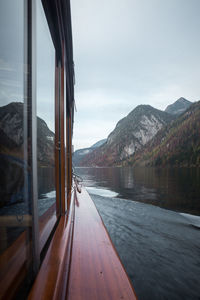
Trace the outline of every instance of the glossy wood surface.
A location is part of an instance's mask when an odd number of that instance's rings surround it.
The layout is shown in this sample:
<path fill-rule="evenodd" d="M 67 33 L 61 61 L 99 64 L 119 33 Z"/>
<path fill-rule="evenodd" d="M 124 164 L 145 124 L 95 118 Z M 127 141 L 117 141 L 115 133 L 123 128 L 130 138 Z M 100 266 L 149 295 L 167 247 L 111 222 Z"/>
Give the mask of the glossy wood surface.
<path fill-rule="evenodd" d="M 72 126 L 71 122 L 72 122 L 71 116 L 71 112 L 70 111 L 68 118 L 67 116 L 66 127 L 66 139 L 67 143 L 66 150 L 66 156 L 67 170 L 66 174 L 67 184 L 67 192 L 68 196 L 69 196 L 71 192 L 72 182 Z M 67 208 L 69 208 L 70 202 L 70 197 L 67 197 Z"/>
<path fill-rule="evenodd" d="M 75 218 L 73 238 L 72 255 L 68 286 L 68 292 L 65 299 L 72 300 L 89 300 L 87 299 L 98 300 L 137 299 L 131 284 L 116 252 L 108 234 L 92 200 L 85 189 L 83 187 L 81 193 L 77 193 L 77 198 L 75 202 Z"/>
<path fill-rule="evenodd" d="M 49 247 L 45 258 L 40 269 L 33 286 L 28 299 L 43 300 L 52 299 L 64 299 L 66 294 L 67 282 L 68 278 L 69 266 L 71 258 L 71 250 L 72 236 L 73 226 L 74 210 L 74 206 L 73 195 L 72 198 L 69 216 L 61 216 L 59 223 Z"/>
<path fill-rule="evenodd" d="M 81 193 L 75 192 L 75 196 L 71 203 L 68 220 L 62 216 L 53 238 L 48 251 L 32 289 L 28 299 L 31 300 L 45 299 L 60 300 L 64 299 L 71 300 L 115 300 L 120 299 L 133 300 L 137 299 L 132 286 L 112 243 L 103 223 L 92 200 L 84 188 L 82 188 Z"/>

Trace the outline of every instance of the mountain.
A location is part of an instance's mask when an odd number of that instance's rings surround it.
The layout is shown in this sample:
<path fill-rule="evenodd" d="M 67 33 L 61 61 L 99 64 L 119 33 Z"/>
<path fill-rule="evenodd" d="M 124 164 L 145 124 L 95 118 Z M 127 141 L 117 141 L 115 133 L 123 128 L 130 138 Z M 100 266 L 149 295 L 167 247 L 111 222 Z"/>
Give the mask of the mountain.
<path fill-rule="evenodd" d="M 0 207 L 23 201 L 24 195 L 24 178 L 25 172 L 28 172 L 29 168 L 25 169 L 27 163 L 24 159 L 24 146 L 29 140 L 24 140 L 24 104 L 19 102 L 13 102 L 0 108 L 0 184 Z M 37 126 L 38 130 L 37 141 L 37 149 L 38 167 L 50 167 L 54 165 L 55 148 L 54 143 L 54 134 L 48 127 L 44 120 L 38 117 L 37 118 Z"/>
<path fill-rule="evenodd" d="M 125 165 L 134 165 L 157 166 L 200 166 L 200 100 L 190 106 L 188 110 L 177 118 L 176 120 L 161 129 L 150 142 L 146 144 L 144 148 L 137 152 L 134 156 L 129 158 L 125 163 Z"/>
<path fill-rule="evenodd" d="M 177 101 L 172 104 L 166 107 L 165 112 L 175 115 L 179 115 L 181 114 L 189 108 L 192 103 L 193 102 L 191 102 L 186 99 L 182 97 L 177 100 Z"/>
<path fill-rule="evenodd" d="M 0 108 L 0 123 L 1 141 L 0 145 L 6 147 L 10 149 L 14 148 L 18 148 L 22 146 L 23 142 L 23 103 L 17 102 L 13 102 L 5 106 L 1 107 Z"/>
<path fill-rule="evenodd" d="M 55 135 L 48 127 L 45 121 L 42 119 L 38 117 L 37 118 L 37 154 L 38 164 L 41 166 L 49 166 L 54 165 L 55 155 L 55 147 L 54 143 L 55 139 Z"/>
<path fill-rule="evenodd" d="M 99 141 L 98 142 L 91 146 L 91 148 L 97 148 L 101 146 L 105 143 L 107 139 L 103 139 Z"/>
<path fill-rule="evenodd" d="M 23 157 L 24 133 L 24 117 L 23 119 L 24 113 L 24 107 L 23 103 L 17 102 L 13 102 L 5 106 L 0 107 L 0 132 L 1 136 L 0 149 L 0 153 L 12 153 L 16 156 Z M 45 121 L 37 116 L 37 150 L 38 160 L 39 164 L 44 165 L 50 165 L 54 164 L 54 134 L 48 127 Z"/>
<path fill-rule="evenodd" d="M 72 160 L 74 165 L 75 166 L 79 166 L 81 162 L 86 155 L 90 153 L 94 150 L 94 149 L 90 147 L 88 148 L 84 148 L 76 150 L 73 154 Z"/>
<path fill-rule="evenodd" d="M 99 147 L 105 143 L 106 141 L 106 139 L 103 139 L 99 141 L 90 147 L 76 150 L 73 154 L 73 162 L 74 166 L 79 166 L 81 162 L 87 154 L 91 153 L 95 149 Z"/>
<path fill-rule="evenodd" d="M 155 136 L 155 135 L 162 127 L 170 122 L 174 117 L 167 113 L 154 108 L 149 105 L 139 105 L 124 118 L 120 120 L 117 124 L 115 128 L 108 137 L 106 143 L 86 155 L 81 162 L 81 166 L 110 166 L 118 164 L 123 160 L 132 155 L 139 149 Z"/>

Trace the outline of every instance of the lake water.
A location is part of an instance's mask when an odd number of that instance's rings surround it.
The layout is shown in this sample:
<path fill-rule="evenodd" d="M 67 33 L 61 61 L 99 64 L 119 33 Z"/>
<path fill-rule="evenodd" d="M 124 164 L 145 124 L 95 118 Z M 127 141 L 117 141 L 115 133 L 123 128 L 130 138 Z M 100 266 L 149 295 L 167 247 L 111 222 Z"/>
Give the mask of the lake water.
<path fill-rule="evenodd" d="M 145 168 L 76 168 L 76 172 L 84 179 L 84 185 L 91 188 L 97 188 L 111 191 L 117 194 L 117 197 L 155 205 L 164 208 L 200 215 L 200 168 L 185 168 L 167 169 Z"/>
<path fill-rule="evenodd" d="M 167 170 L 120 168 L 77 168 L 76 172 L 83 178 L 83 182 L 91 196 L 101 216 L 135 289 L 139 300 L 181 300 L 186 299 L 200 300 L 200 216 L 200 208 L 199 204 L 200 198 L 200 169 L 171 169 Z"/>

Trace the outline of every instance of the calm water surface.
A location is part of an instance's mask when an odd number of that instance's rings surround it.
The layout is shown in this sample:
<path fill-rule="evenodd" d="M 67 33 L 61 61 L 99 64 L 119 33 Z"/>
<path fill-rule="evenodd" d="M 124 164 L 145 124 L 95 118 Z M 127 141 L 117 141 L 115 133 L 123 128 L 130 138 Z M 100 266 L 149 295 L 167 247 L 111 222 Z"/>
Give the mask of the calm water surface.
<path fill-rule="evenodd" d="M 199 215 L 200 173 L 198 169 L 182 169 L 166 170 L 119 168 L 80 168 L 75 171 L 81 176 L 104 222 L 134 287 L 139 300 L 200 300 L 200 217 L 191 214 Z"/>
<path fill-rule="evenodd" d="M 200 215 L 200 168 L 161 169 L 149 168 L 77 168 L 76 171 L 84 180 L 84 185 L 88 187 L 96 187 L 110 190 L 118 194 L 117 197 L 150 204 L 173 210 L 175 210 Z"/>

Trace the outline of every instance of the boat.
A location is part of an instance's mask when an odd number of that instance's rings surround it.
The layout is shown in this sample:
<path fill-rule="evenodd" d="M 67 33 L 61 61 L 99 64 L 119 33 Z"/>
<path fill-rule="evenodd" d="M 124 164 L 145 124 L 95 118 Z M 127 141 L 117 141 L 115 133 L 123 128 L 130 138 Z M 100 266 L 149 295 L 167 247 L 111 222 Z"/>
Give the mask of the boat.
<path fill-rule="evenodd" d="M 134 289 L 99 214 L 90 196 L 73 171 L 72 164 L 72 144 L 74 113 L 74 70 L 70 0 L 3 0 L 0 5 L 1 19 L 0 24 L 3 29 L 0 34 L 1 42 L 0 73 L 1 77 L 0 136 L 0 194 L 0 299 L 46 299 L 92 300 L 99 299 L 137 299 Z"/>

